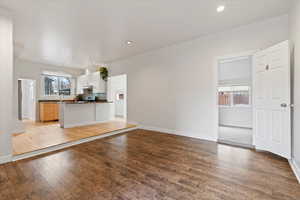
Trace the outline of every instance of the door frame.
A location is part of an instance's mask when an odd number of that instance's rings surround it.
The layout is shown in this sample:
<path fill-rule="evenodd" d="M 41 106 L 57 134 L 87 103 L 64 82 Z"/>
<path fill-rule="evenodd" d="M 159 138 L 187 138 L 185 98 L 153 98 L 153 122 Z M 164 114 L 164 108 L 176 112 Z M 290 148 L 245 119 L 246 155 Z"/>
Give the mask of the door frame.
<path fill-rule="evenodd" d="M 214 88 L 213 92 L 214 92 L 213 96 L 214 108 L 213 110 L 214 114 L 214 137 L 216 142 L 220 141 L 219 140 L 219 114 L 218 95 L 218 89 L 219 71 L 218 69 L 219 65 L 219 61 L 222 60 L 231 60 L 229 59 L 235 60 L 236 58 L 249 56 L 253 57 L 254 54 L 260 50 L 250 50 L 244 52 L 233 54 L 223 56 L 219 56 L 215 57 L 214 62 L 214 66 L 213 71 L 214 69 L 213 75 L 214 73 L 213 84 Z M 252 102 L 252 126 L 254 127 L 254 113 L 253 99 L 254 95 L 253 86 L 254 65 L 253 60 L 252 58 L 251 73 L 251 84 L 252 90 L 251 94 Z M 253 132 L 252 136 L 253 140 L 252 139 L 252 144 L 255 148 L 255 134 L 254 129 L 253 127 Z"/>

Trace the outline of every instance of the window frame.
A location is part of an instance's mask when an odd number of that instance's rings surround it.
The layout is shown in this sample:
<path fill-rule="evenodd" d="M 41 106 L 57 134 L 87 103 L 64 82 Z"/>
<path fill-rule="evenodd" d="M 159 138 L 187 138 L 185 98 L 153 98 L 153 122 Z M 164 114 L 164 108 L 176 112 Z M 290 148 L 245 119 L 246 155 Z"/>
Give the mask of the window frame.
<path fill-rule="evenodd" d="M 46 76 L 51 77 L 61 77 L 68 78 L 70 79 L 70 83 L 71 87 L 70 90 L 70 95 L 63 95 L 61 96 L 67 97 L 71 97 L 75 95 L 76 83 L 76 79 L 70 75 L 66 74 L 55 74 L 55 72 L 50 72 L 52 73 L 42 73 L 40 76 L 41 86 L 40 91 L 41 89 L 41 97 L 43 98 L 47 98 L 60 97 L 60 95 L 59 94 L 47 95 L 46 96 L 45 85 L 45 78 Z M 60 87 L 60 84 L 58 83 L 59 84 L 58 87 Z"/>

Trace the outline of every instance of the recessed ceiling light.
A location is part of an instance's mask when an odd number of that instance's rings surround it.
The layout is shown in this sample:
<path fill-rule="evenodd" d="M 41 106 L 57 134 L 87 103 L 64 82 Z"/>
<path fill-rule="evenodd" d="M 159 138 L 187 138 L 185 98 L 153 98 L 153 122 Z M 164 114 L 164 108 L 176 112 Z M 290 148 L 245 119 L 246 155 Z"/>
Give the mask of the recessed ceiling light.
<path fill-rule="evenodd" d="M 223 12 L 225 10 L 225 6 L 223 5 L 221 5 L 217 7 L 217 12 Z"/>
<path fill-rule="evenodd" d="M 132 45 L 133 43 L 133 41 L 126 41 L 127 46 L 128 45 Z"/>

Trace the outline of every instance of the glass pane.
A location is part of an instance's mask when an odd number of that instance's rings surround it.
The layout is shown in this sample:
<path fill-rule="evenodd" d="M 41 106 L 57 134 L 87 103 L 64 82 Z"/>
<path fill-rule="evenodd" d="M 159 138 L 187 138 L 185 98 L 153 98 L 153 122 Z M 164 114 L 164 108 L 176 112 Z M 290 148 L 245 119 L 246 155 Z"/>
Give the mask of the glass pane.
<path fill-rule="evenodd" d="M 59 89 L 63 89 L 61 90 L 66 89 L 70 89 L 71 87 L 71 82 L 70 78 L 66 77 L 60 77 L 59 80 Z"/>
<path fill-rule="evenodd" d="M 233 105 L 248 105 L 250 104 L 250 100 L 249 91 L 236 91 L 234 92 L 233 93 Z"/>
<path fill-rule="evenodd" d="M 46 96 L 57 95 L 58 93 L 58 78 L 55 76 L 45 76 L 44 79 L 45 94 Z"/>
<path fill-rule="evenodd" d="M 231 104 L 231 97 L 230 99 L 231 95 L 231 92 L 221 92 L 223 91 L 219 92 L 219 105 L 228 106 L 232 105 Z"/>
<path fill-rule="evenodd" d="M 72 86 L 71 82 L 71 78 L 67 77 L 61 77 L 49 75 L 45 75 L 43 79 L 44 79 L 44 92 L 46 96 L 66 95 L 71 95 L 71 90 Z"/>
<path fill-rule="evenodd" d="M 251 96 L 250 98 L 251 93 L 250 92 L 251 90 L 250 86 L 227 86 L 225 87 L 220 87 L 218 88 L 219 96 L 219 105 L 226 106 L 245 105 L 250 105 L 251 103 Z"/>
<path fill-rule="evenodd" d="M 233 98 L 233 105 L 250 105 L 251 101 L 250 103 L 250 87 L 248 86 L 236 86 L 234 87 Z"/>
<path fill-rule="evenodd" d="M 59 94 L 62 95 L 71 95 L 71 79 L 67 77 L 59 77 Z"/>

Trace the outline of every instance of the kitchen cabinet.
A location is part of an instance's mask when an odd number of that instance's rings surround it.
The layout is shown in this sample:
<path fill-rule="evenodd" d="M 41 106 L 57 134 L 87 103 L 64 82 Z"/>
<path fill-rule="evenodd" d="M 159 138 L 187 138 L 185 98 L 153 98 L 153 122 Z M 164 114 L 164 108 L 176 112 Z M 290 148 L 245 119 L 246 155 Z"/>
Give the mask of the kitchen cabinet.
<path fill-rule="evenodd" d="M 87 86 L 93 86 L 93 93 L 105 93 L 106 91 L 106 83 L 100 76 L 100 72 L 95 72 L 88 75 L 83 75 L 78 77 L 77 80 L 77 94 L 82 94 L 83 92 L 83 88 Z"/>
<path fill-rule="evenodd" d="M 77 77 L 77 94 L 82 94 L 83 92 L 83 87 L 88 86 L 88 75 L 84 75 Z"/>
<path fill-rule="evenodd" d="M 92 85 L 93 87 L 93 93 L 104 93 L 106 92 L 105 88 L 106 84 L 105 81 L 101 78 L 100 73 L 101 72 L 97 72 L 90 74 L 89 85 Z"/>
<path fill-rule="evenodd" d="M 39 104 L 40 120 L 40 121 L 44 122 L 51 121 L 57 121 L 59 118 L 59 107 L 58 103 L 52 102 L 42 102 Z"/>
<path fill-rule="evenodd" d="M 82 103 L 75 103 L 77 102 L 70 103 L 66 103 L 66 102 L 60 104 L 60 126 L 63 128 L 69 128 L 94 124 L 106 122 L 113 120 L 114 120 L 114 104 L 109 102 L 104 102 Z"/>

